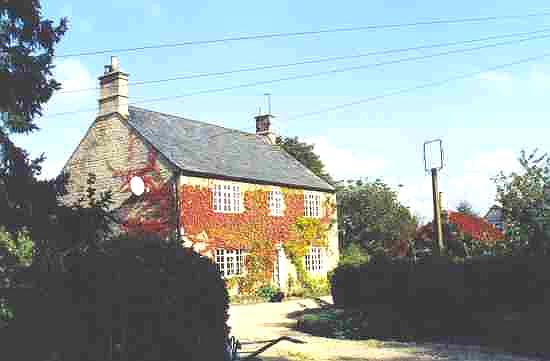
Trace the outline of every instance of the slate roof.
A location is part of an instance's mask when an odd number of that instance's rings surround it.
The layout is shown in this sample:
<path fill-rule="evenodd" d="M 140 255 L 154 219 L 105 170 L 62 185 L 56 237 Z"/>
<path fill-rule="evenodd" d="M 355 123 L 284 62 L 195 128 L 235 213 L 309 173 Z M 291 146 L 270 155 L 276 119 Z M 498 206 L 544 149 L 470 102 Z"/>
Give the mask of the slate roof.
<path fill-rule="evenodd" d="M 128 122 L 131 127 L 171 162 L 183 171 L 211 176 L 219 176 L 227 178 L 246 180 L 256 182 L 290 186 L 325 191 L 334 191 L 333 187 L 317 176 L 278 146 L 270 144 L 261 137 L 254 134 L 226 128 L 207 123 L 130 106 Z"/>

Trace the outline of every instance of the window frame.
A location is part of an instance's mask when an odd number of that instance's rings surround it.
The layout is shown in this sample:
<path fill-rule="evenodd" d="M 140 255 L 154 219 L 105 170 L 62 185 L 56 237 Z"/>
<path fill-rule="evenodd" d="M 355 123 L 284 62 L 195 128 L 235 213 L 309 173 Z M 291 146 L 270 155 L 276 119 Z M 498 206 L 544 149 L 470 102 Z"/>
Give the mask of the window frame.
<path fill-rule="evenodd" d="M 215 213 L 237 214 L 243 212 L 243 193 L 239 184 L 228 182 L 216 182 L 211 186 L 212 194 L 212 208 Z"/>
<path fill-rule="evenodd" d="M 245 263 L 246 253 L 244 249 L 230 249 L 216 248 L 214 251 L 214 262 L 217 268 L 221 275 L 224 279 L 241 276 L 245 274 Z M 228 270 L 232 270 L 231 274 Z"/>
<path fill-rule="evenodd" d="M 319 192 L 308 191 L 304 191 L 304 216 L 311 218 L 322 218 L 321 195 Z"/>
<path fill-rule="evenodd" d="M 309 273 L 323 273 L 325 268 L 325 258 L 326 248 L 324 247 L 310 246 L 308 252 L 304 257 L 304 264 L 305 270 Z"/>
<path fill-rule="evenodd" d="M 284 194 L 279 187 L 272 187 L 268 193 L 267 204 L 268 202 L 268 207 L 270 211 L 270 215 L 276 217 L 280 217 L 284 216 L 285 205 L 284 198 Z"/>

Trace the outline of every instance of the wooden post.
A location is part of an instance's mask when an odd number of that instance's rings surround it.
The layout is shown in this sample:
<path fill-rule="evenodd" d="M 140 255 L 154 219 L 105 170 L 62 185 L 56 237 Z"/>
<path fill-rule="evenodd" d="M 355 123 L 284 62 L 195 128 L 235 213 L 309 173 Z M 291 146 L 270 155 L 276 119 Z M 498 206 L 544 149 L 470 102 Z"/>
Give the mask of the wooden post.
<path fill-rule="evenodd" d="M 441 220 L 441 208 L 439 196 L 438 185 L 438 172 L 437 168 L 431 168 L 432 182 L 433 199 L 434 217 L 434 222 L 433 220 L 434 231 L 436 238 L 436 245 L 435 249 L 438 254 L 444 254 L 445 249 L 444 248 L 442 227 Z"/>

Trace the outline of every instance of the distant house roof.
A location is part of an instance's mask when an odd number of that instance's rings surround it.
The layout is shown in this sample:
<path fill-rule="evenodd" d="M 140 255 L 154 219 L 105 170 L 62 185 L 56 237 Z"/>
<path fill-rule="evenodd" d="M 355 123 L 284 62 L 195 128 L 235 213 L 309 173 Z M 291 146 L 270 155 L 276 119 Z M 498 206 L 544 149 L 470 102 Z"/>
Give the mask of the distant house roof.
<path fill-rule="evenodd" d="M 483 218 L 475 216 L 464 214 L 463 213 L 450 211 L 448 214 L 448 222 L 457 226 L 460 231 L 471 236 L 473 239 L 483 241 L 495 241 L 504 239 L 504 234 Z M 419 228 L 417 232 L 417 239 L 433 240 L 433 227 L 431 222 Z"/>
<path fill-rule="evenodd" d="M 497 205 L 494 205 L 490 207 L 485 216 L 486 219 L 491 216 L 500 217 L 502 217 L 503 208 Z"/>
<path fill-rule="evenodd" d="M 158 151 L 177 167 L 185 173 L 222 177 L 232 179 L 298 187 L 333 192 L 334 188 L 287 153 L 279 146 L 270 144 L 261 136 L 236 130 L 229 129 L 211 124 L 130 106 L 128 121 L 129 125 Z"/>

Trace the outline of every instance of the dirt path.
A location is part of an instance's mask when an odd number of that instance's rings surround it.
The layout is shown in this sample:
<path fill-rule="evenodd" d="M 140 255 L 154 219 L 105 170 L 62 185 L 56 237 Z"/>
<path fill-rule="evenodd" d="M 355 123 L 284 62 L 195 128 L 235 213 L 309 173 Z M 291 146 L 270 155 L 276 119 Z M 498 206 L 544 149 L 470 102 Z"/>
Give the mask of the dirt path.
<path fill-rule="evenodd" d="M 487 351 L 479 347 L 429 344 L 422 344 L 389 342 L 340 340 L 316 337 L 293 330 L 296 320 L 289 317 L 289 314 L 309 308 L 316 308 L 320 306 L 313 300 L 299 300 L 279 303 L 266 303 L 250 305 L 231 305 L 229 324 L 232 328 L 232 334 L 238 338 L 243 345 L 241 358 L 265 345 L 267 340 L 271 340 L 284 336 L 289 336 L 306 342 L 305 344 L 295 344 L 285 341 L 279 343 L 260 355 L 262 361 L 307 361 L 311 360 L 332 361 L 362 361 L 366 360 L 409 361 L 423 360 L 470 361 L 528 361 L 541 360 L 536 358 L 521 357 L 517 355 Z M 330 302 L 330 296 L 323 300 Z"/>

